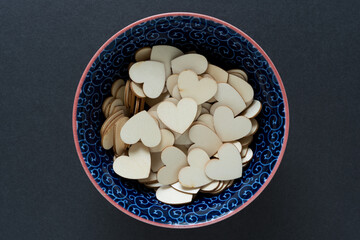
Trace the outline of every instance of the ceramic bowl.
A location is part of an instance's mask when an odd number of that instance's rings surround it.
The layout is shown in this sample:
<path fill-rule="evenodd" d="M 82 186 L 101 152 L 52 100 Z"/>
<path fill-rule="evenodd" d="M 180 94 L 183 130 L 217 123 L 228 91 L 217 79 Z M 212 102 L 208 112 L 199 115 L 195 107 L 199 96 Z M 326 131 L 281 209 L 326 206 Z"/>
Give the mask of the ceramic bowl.
<path fill-rule="evenodd" d="M 113 36 L 97 51 L 88 64 L 80 80 L 75 97 L 73 111 L 73 134 L 77 152 L 84 170 L 93 184 L 102 195 L 118 209 L 132 217 L 141 221 L 158 226 L 173 228 L 187 228 L 204 226 L 218 222 L 235 214 L 248 205 L 261 193 L 271 180 L 279 166 L 285 150 L 289 128 L 289 110 L 284 87 L 280 77 L 272 61 L 254 40 L 237 28 L 223 21 L 209 16 L 192 13 L 167 13 L 149 17 L 136 22 L 124 28 Z M 255 92 L 255 99 L 259 100 L 263 106 L 261 114 L 257 118 L 260 126 L 251 146 L 254 152 L 254 156 L 249 166 L 243 173 L 243 177 L 239 179 L 227 190 L 217 195 L 207 195 L 199 194 L 193 202 L 185 205 L 173 206 L 161 203 L 156 199 L 154 191 L 143 186 L 136 181 L 123 179 L 116 175 L 112 169 L 113 159 L 113 151 L 106 151 L 101 147 L 99 131 L 104 119 L 101 107 L 104 99 L 109 96 L 112 83 L 119 78 L 128 79 L 128 65 L 134 61 L 134 54 L 137 49 L 144 47 L 163 44 L 172 45 L 186 52 L 193 50 L 207 57 L 210 62 L 225 69 L 241 68 L 248 74 L 249 81 Z"/>

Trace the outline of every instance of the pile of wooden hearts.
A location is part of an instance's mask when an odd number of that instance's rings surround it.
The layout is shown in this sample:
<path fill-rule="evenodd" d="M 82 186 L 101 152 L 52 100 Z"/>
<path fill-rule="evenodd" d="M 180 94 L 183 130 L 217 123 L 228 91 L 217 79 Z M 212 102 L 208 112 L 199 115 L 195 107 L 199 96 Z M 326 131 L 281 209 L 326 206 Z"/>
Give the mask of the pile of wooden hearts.
<path fill-rule="evenodd" d="M 111 88 L 112 96 L 105 100 L 102 109 L 107 118 L 101 129 L 102 145 L 106 149 L 113 147 L 115 155 L 113 169 L 119 176 L 130 179 L 136 179 L 148 187 L 156 189 L 156 196 L 158 200 L 168 204 L 180 204 L 189 203 L 198 192 L 216 194 L 231 186 L 234 179 L 241 178 L 243 169 L 250 163 L 254 153 L 249 146 L 259 126 L 255 118 L 261 110 L 261 103 L 253 99 L 254 93 L 251 85 L 247 83 L 247 76 L 244 71 L 237 69 L 226 71 L 214 65 L 210 64 L 204 56 L 194 53 L 185 54 L 175 47 L 164 45 L 141 48 L 135 55 L 136 63 L 131 64 L 129 71 L 130 81 L 117 80 Z"/>

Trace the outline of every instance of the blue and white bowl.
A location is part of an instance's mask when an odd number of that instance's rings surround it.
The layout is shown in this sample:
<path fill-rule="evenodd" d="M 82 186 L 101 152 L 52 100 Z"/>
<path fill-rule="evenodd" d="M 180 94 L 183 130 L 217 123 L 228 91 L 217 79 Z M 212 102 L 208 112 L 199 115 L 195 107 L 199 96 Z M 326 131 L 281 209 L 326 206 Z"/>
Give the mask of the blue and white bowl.
<path fill-rule="evenodd" d="M 141 221 L 154 225 L 171 228 L 188 228 L 204 226 L 218 222 L 235 214 L 252 202 L 264 189 L 273 177 L 282 159 L 284 153 L 289 131 L 289 110 L 285 90 L 280 77 L 274 65 L 266 54 L 254 40 L 237 28 L 223 21 L 209 16 L 192 13 L 167 13 L 149 17 L 136 22 L 124 28 L 109 39 L 94 55 L 87 66 L 80 80 L 75 97 L 73 109 L 73 132 L 76 148 L 82 165 L 90 180 L 98 190 L 110 203 L 123 212 Z M 135 181 L 121 178 L 115 174 L 112 168 L 113 160 L 113 152 L 104 150 L 101 146 L 100 139 L 100 129 L 104 119 L 101 108 L 104 99 L 109 96 L 112 83 L 119 78 L 128 79 L 128 65 L 134 61 L 134 54 L 139 48 L 163 44 L 172 45 L 186 52 L 192 50 L 204 55 L 212 63 L 226 69 L 241 68 L 248 74 L 249 81 L 255 92 L 255 99 L 259 100 L 263 106 L 262 111 L 258 117 L 259 128 L 250 147 L 254 150 L 254 156 L 249 166 L 244 172 L 242 179 L 237 179 L 230 188 L 217 195 L 206 195 L 198 194 L 195 200 L 189 204 L 177 206 L 168 205 L 158 201 L 153 190 L 147 188 Z"/>

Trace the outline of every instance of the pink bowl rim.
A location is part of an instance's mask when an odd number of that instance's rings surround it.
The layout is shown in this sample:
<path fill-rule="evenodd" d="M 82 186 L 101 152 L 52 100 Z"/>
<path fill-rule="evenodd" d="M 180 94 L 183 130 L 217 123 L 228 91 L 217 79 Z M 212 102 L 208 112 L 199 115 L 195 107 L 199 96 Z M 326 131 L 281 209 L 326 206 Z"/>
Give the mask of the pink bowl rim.
<path fill-rule="evenodd" d="M 91 182 L 104 198 L 106 198 L 111 204 L 124 213 L 140 221 L 153 225 L 166 228 L 173 228 L 177 229 L 184 228 L 195 228 L 210 225 L 221 221 L 234 215 L 243 209 L 258 197 L 262 191 L 266 188 L 276 172 L 282 160 L 287 143 L 289 132 L 289 109 L 288 102 L 284 86 L 280 76 L 275 66 L 269 57 L 265 52 L 254 40 L 241 30 L 230 24 L 217 18 L 202 14 L 189 12 L 170 12 L 150 16 L 137 21 L 124 28 L 115 34 L 104 43 L 97 51 L 91 59 L 83 73 L 77 88 L 74 100 L 72 119 L 72 124 L 74 141 L 79 159 L 84 170 Z M 85 161 L 81 153 L 80 146 L 78 141 L 76 120 L 77 106 L 79 97 L 83 83 L 89 70 L 96 59 L 105 48 L 115 39 L 121 34 L 141 23 L 151 20 L 163 17 L 168 17 L 171 16 L 191 16 L 210 20 L 221 24 L 228 27 L 247 39 L 265 58 L 274 72 L 280 86 L 283 97 L 285 109 L 285 128 L 284 139 L 279 157 L 275 166 L 268 178 L 258 191 L 249 199 L 245 203 L 235 210 L 228 213 L 227 214 L 216 219 L 201 223 L 182 225 L 175 225 L 159 223 L 142 218 L 121 207 L 104 192 L 94 179 L 86 165 Z"/>

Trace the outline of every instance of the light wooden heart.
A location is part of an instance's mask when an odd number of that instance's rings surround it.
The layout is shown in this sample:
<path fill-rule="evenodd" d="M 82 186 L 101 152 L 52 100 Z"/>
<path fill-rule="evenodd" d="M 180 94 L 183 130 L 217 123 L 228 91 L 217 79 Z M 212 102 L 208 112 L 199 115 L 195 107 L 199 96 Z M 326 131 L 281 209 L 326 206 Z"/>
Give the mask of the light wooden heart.
<path fill-rule="evenodd" d="M 165 85 L 165 68 L 163 63 L 154 61 L 142 61 L 136 63 L 132 65 L 129 71 L 129 75 L 132 80 L 137 83 L 143 83 L 143 90 L 146 96 L 150 98 L 155 98 L 159 97 L 162 92 Z"/>
<path fill-rule="evenodd" d="M 178 181 L 178 175 L 180 170 L 187 165 L 186 155 L 179 149 L 173 146 L 172 146 L 165 148 L 162 152 L 161 157 L 162 161 L 165 166 L 158 170 L 157 176 L 159 183 L 166 185 L 167 184 L 172 184 Z"/>
<path fill-rule="evenodd" d="M 136 97 L 140 98 L 144 98 L 147 96 L 144 93 L 141 85 L 132 81 L 131 80 L 130 87 L 132 92 L 134 93 Z"/>
<path fill-rule="evenodd" d="M 173 205 L 190 203 L 192 200 L 194 195 L 182 192 L 179 191 L 170 186 L 162 186 L 156 190 L 156 198 L 160 201 L 167 204 L 171 204 Z"/>
<path fill-rule="evenodd" d="M 175 138 L 172 132 L 166 129 L 162 129 L 160 130 L 161 134 L 161 140 L 159 144 L 157 146 L 150 148 L 150 152 L 160 152 L 167 147 L 173 145 L 175 141 Z"/>
<path fill-rule="evenodd" d="M 220 181 L 212 181 L 212 182 L 200 188 L 200 191 L 203 192 L 207 193 L 210 192 L 214 191 L 220 184 Z"/>
<path fill-rule="evenodd" d="M 172 97 L 178 100 L 182 100 L 180 99 L 182 98 L 179 91 L 178 85 L 175 85 L 173 88 L 171 95 Z"/>
<path fill-rule="evenodd" d="M 157 152 L 155 153 L 151 153 L 151 170 L 156 173 L 160 168 L 164 166 L 164 165 L 161 159 L 161 152 Z"/>
<path fill-rule="evenodd" d="M 235 118 L 233 112 L 229 107 L 224 106 L 220 106 L 215 110 L 213 120 L 214 118 L 214 126 L 217 134 L 223 142 L 234 141 L 246 136 L 251 132 L 252 126 L 251 121 L 247 118 L 243 116 L 239 116 Z"/>
<path fill-rule="evenodd" d="M 182 186 L 180 182 L 177 182 L 173 184 L 170 186 L 177 190 L 181 192 L 192 194 L 197 194 L 195 193 L 199 192 L 200 188 L 189 188 Z"/>
<path fill-rule="evenodd" d="M 168 127 L 172 130 L 182 134 L 185 132 L 194 120 L 197 112 L 197 104 L 194 99 L 188 98 L 184 98 L 179 101 L 177 105 L 171 102 L 167 101 L 161 102 L 157 108 L 158 118 Z"/>
<path fill-rule="evenodd" d="M 123 126 L 128 120 L 130 118 L 126 117 L 123 117 L 116 121 L 114 128 L 114 138 L 113 142 L 114 144 L 113 149 L 115 154 L 118 155 L 122 155 L 125 149 L 126 149 L 126 145 L 122 140 L 120 136 L 120 132 Z"/>
<path fill-rule="evenodd" d="M 116 94 L 117 90 L 121 87 L 125 85 L 125 81 L 123 79 L 119 79 L 115 81 L 112 85 L 111 89 L 111 93 L 114 97 Z"/>
<path fill-rule="evenodd" d="M 207 67 L 206 73 L 210 74 L 216 81 L 218 83 L 226 83 L 228 80 L 228 75 L 229 75 L 226 71 L 219 67 L 211 64 L 208 64 L 208 69 Z"/>
<path fill-rule="evenodd" d="M 180 182 L 182 186 L 190 188 L 195 188 L 203 186 L 213 181 L 211 180 L 213 179 L 208 178 L 206 174 L 205 173 L 205 166 L 208 161 L 210 161 L 209 157 L 205 151 L 199 148 L 193 148 L 189 153 L 187 157 L 187 159 L 189 166 L 182 168 L 179 173 L 179 182 Z"/>
<path fill-rule="evenodd" d="M 257 100 L 254 100 L 250 106 L 244 110 L 241 114 L 242 115 L 248 118 L 253 118 L 257 116 L 261 111 L 262 107 L 261 103 Z"/>
<path fill-rule="evenodd" d="M 174 74 L 172 75 L 171 75 L 167 78 L 166 83 L 166 87 L 169 93 L 172 93 L 173 89 L 177 84 L 178 83 L 178 79 L 179 75 L 178 74 Z"/>
<path fill-rule="evenodd" d="M 180 73 L 178 79 L 178 86 L 180 94 L 182 98 L 190 98 L 194 99 L 197 103 L 199 105 L 203 103 L 212 98 L 215 94 L 217 90 L 217 85 L 216 81 L 210 78 L 203 78 L 199 81 L 197 74 L 194 72 L 190 70 L 185 70 Z"/>
<path fill-rule="evenodd" d="M 166 45 L 157 45 L 152 47 L 151 55 L 150 56 L 150 60 L 162 62 L 164 64 L 165 68 L 165 72 L 166 78 L 171 75 L 171 66 L 170 62 L 175 58 L 180 56 L 183 55 L 183 52 L 177 48 L 172 46 Z"/>
<path fill-rule="evenodd" d="M 190 140 L 195 143 L 191 146 L 194 148 L 197 147 L 202 149 L 207 153 L 209 157 L 213 156 L 218 150 L 222 143 L 221 139 L 209 128 L 206 126 L 201 124 L 197 124 L 193 126 L 192 126 L 189 131 L 189 136 Z"/>
<path fill-rule="evenodd" d="M 227 106 L 233 110 L 235 116 L 236 116 L 243 111 L 246 107 L 246 105 L 240 94 L 230 85 L 226 83 L 219 83 L 217 92 L 214 97 L 218 102 L 213 105 L 210 110 L 214 108 L 214 106 Z"/>
<path fill-rule="evenodd" d="M 253 102 L 254 92 L 254 91 L 251 85 L 247 82 L 241 78 L 236 76 L 232 74 L 229 74 L 229 76 L 228 83 L 240 94 L 244 101 L 246 105 L 247 106 L 248 106 Z"/>
<path fill-rule="evenodd" d="M 148 177 L 150 173 L 151 161 L 149 149 L 140 142 L 131 146 L 129 150 L 129 156 L 121 156 L 115 159 L 113 166 L 115 173 L 122 177 L 130 179 L 144 179 Z"/>
<path fill-rule="evenodd" d="M 205 124 L 208 127 L 213 131 L 215 132 L 214 121 L 213 116 L 210 114 L 203 114 L 199 116 L 197 120 L 198 121 Z"/>
<path fill-rule="evenodd" d="M 248 77 L 247 75 L 243 70 L 239 69 L 231 69 L 227 71 L 230 75 L 231 74 L 237 75 L 246 81 L 248 81 Z"/>
<path fill-rule="evenodd" d="M 203 56 L 199 54 L 193 53 L 189 53 L 191 54 L 186 54 L 178 57 L 172 60 L 171 63 L 172 72 L 176 74 L 181 72 L 185 70 L 191 70 L 195 72 L 197 74 L 201 74 L 205 72 L 208 66 L 208 62 L 206 58 Z"/>
<path fill-rule="evenodd" d="M 129 144 L 133 144 L 141 140 L 144 145 L 148 147 L 155 147 L 160 143 L 161 139 L 161 133 L 158 124 L 154 118 L 149 115 L 145 110 L 136 114 L 129 119 L 122 128 L 120 134 L 121 138 L 125 143 Z"/>
<path fill-rule="evenodd" d="M 136 51 L 135 55 L 135 59 L 137 62 L 141 61 L 145 61 L 150 59 L 150 57 L 152 49 L 151 47 L 146 47 L 142 48 Z"/>
<path fill-rule="evenodd" d="M 217 180 L 230 180 L 238 178 L 242 176 L 242 160 L 239 152 L 235 145 L 231 143 L 224 143 L 220 148 L 218 152 L 219 159 L 214 159 L 209 161 L 206 166 L 205 171 L 207 176 L 212 179 Z"/>

